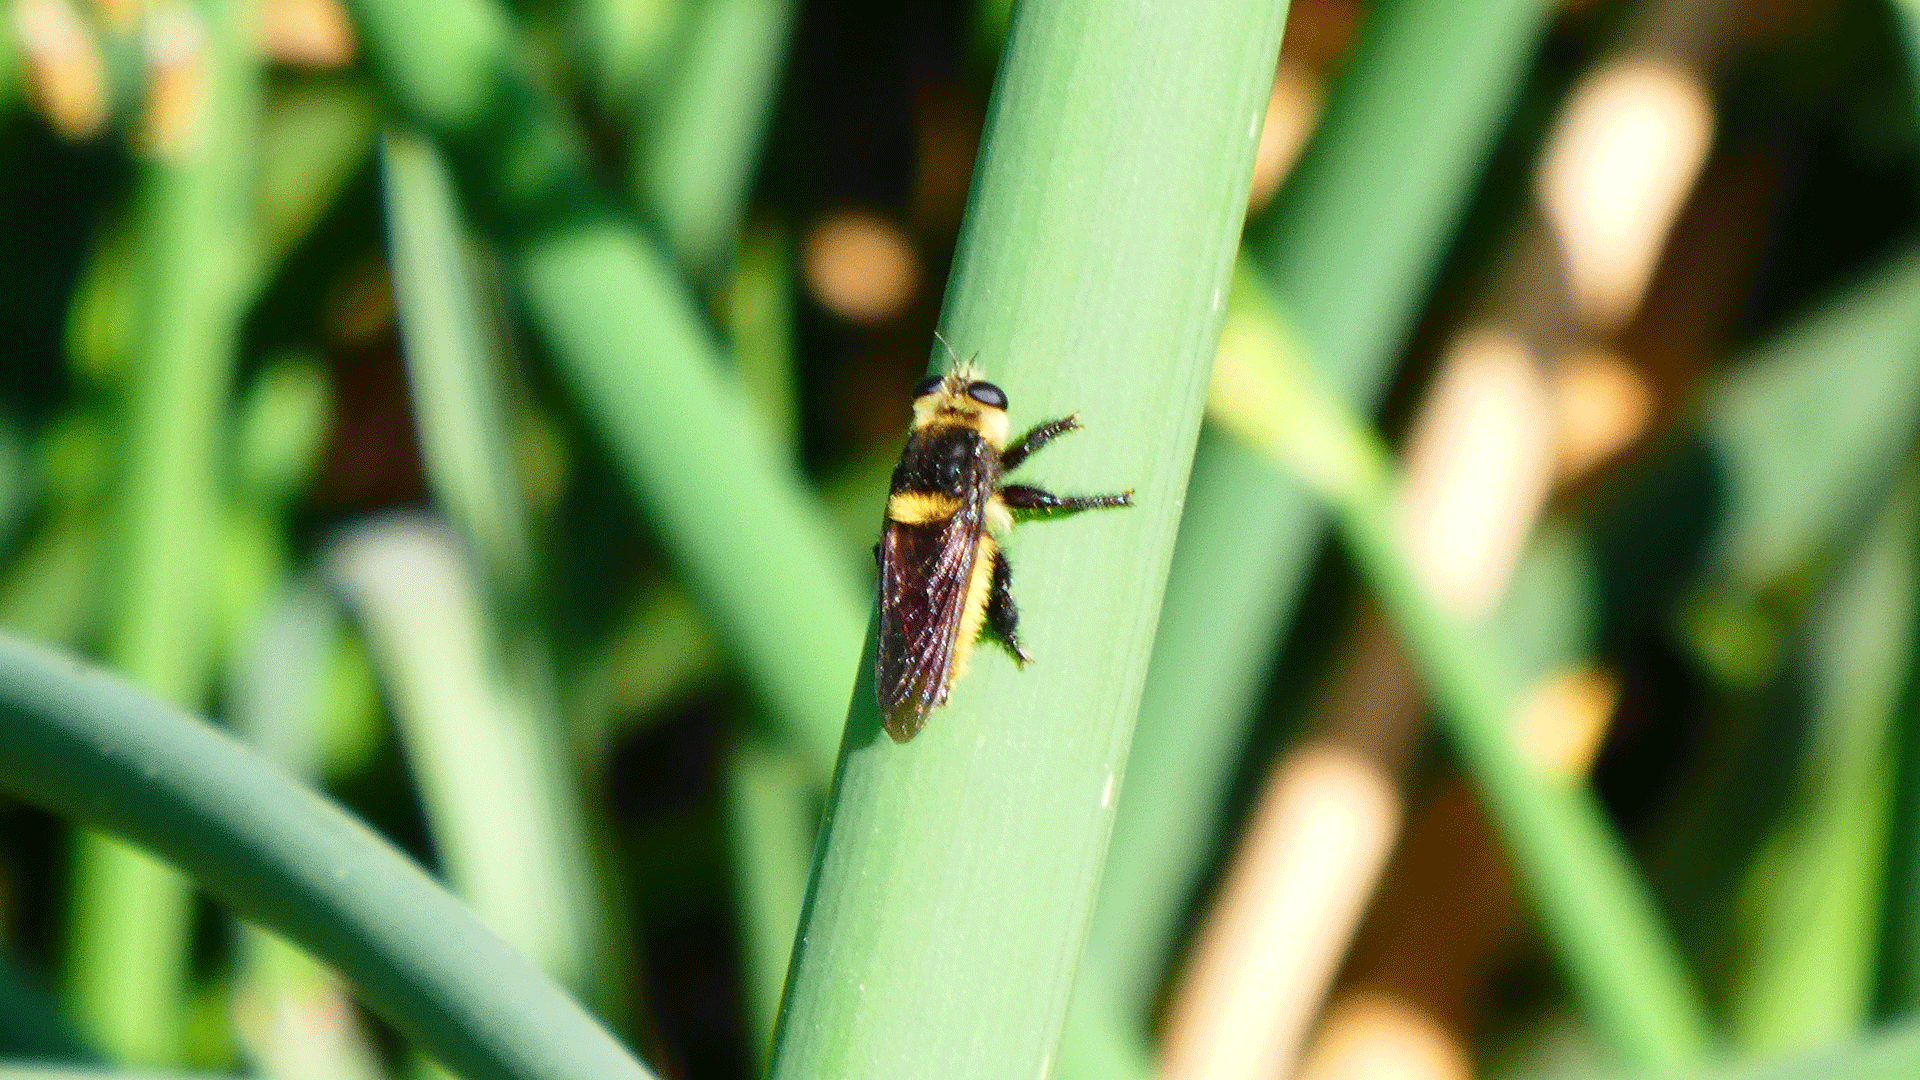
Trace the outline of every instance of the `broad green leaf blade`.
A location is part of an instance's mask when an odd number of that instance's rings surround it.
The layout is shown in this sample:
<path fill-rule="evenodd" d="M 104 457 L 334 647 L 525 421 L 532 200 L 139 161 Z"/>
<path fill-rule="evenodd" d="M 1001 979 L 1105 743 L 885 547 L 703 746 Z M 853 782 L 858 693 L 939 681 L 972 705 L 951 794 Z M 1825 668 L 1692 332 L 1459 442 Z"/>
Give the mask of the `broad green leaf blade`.
<path fill-rule="evenodd" d="M 913 741 L 898 746 L 879 732 L 869 656 L 856 695 L 775 1048 L 773 1077 L 1046 1076 L 1056 1053 L 1144 676 L 1246 197 L 1252 157 L 1275 61 L 1285 5 L 1253 0 L 1196 5 L 1115 5 L 1102 0 L 1037 0 L 1019 8 L 997 83 L 946 308 L 945 337 L 1008 393 L 1015 430 L 1077 410 L 1087 429 L 1048 447 L 1020 478 L 1065 492 L 1135 491 L 1136 507 L 1023 525 L 1007 541 L 1024 641 L 1037 660 L 1024 672 L 991 646 L 978 650 L 971 671 Z"/>

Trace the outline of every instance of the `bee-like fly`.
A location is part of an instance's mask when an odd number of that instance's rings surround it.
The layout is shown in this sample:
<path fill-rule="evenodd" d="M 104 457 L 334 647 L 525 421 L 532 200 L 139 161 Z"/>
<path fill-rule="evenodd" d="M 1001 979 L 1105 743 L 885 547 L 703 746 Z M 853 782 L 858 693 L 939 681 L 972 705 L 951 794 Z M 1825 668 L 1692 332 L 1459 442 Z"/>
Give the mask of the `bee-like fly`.
<path fill-rule="evenodd" d="M 877 695 L 884 726 L 895 742 L 906 742 L 921 729 L 930 710 L 946 702 L 952 683 L 963 674 L 974 642 L 984 632 L 993 634 L 1022 667 L 1032 660 L 1019 643 L 1009 566 L 994 537 L 1010 528 L 1015 515 L 1044 516 L 1131 505 L 1132 491 L 1100 496 L 1058 496 L 1032 486 L 1002 483 L 1002 478 L 1053 439 L 1080 426 L 1077 414 L 1038 425 L 1008 446 L 1007 397 L 999 387 L 981 380 L 971 365 L 961 365 L 946 376 L 931 376 L 915 386 L 911 435 L 892 476 L 882 537 L 876 550 L 881 582 L 880 622 L 876 674 Z"/>

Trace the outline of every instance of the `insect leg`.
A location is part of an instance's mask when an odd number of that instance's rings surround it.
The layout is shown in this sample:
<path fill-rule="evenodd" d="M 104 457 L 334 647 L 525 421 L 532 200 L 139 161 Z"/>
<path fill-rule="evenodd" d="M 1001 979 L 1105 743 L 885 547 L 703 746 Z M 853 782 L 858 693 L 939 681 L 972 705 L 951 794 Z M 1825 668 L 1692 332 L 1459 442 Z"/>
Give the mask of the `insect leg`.
<path fill-rule="evenodd" d="M 1010 568 L 1003 551 L 995 550 L 993 557 L 994 561 L 986 614 L 990 629 L 1022 667 L 1032 662 L 1031 656 L 1027 654 L 1018 642 L 1016 634 L 1018 615 L 1011 593 L 1011 581 Z"/>
<path fill-rule="evenodd" d="M 1003 472 L 1009 472 L 1016 468 L 1028 457 L 1039 450 L 1056 437 L 1080 428 L 1078 413 L 1063 418 L 1040 424 L 1025 434 L 1001 453 L 1001 468 Z"/>
<path fill-rule="evenodd" d="M 1092 496 L 1059 496 L 1031 486 L 1010 484 L 1000 488 L 998 494 L 1008 508 L 1020 512 L 1047 515 L 1074 513 L 1090 509 L 1132 506 L 1132 491 L 1128 490 L 1117 494 Z"/>

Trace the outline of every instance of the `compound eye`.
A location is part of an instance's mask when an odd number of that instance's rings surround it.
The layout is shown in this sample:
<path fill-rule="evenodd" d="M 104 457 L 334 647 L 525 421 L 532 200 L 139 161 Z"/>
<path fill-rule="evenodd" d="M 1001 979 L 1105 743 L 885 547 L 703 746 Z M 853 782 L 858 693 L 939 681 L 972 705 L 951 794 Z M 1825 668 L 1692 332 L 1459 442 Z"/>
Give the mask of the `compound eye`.
<path fill-rule="evenodd" d="M 916 399 L 938 391 L 945 380 L 940 376 L 928 376 L 915 385 L 912 395 Z"/>
<path fill-rule="evenodd" d="M 976 401 L 990 407 L 1002 410 L 1007 409 L 1007 398 L 1003 391 L 992 383 L 981 381 L 971 383 L 967 388 L 968 395 Z"/>

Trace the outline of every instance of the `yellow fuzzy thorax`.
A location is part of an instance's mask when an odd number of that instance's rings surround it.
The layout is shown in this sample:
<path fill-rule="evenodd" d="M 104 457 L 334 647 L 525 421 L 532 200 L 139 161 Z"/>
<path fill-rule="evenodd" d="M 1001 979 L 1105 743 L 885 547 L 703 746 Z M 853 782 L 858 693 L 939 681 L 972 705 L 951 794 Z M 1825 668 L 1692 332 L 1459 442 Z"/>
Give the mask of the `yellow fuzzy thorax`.
<path fill-rule="evenodd" d="M 939 389 L 916 398 L 913 405 L 913 430 L 917 432 L 952 426 L 966 426 L 978 431 L 984 441 L 995 451 L 1004 450 L 1009 432 L 1007 416 L 1004 410 L 980 403 L 967 394 L 967 385 L 980 379 L 980 372 L 970 364 L 962 364 L 945 375 Z"/>

